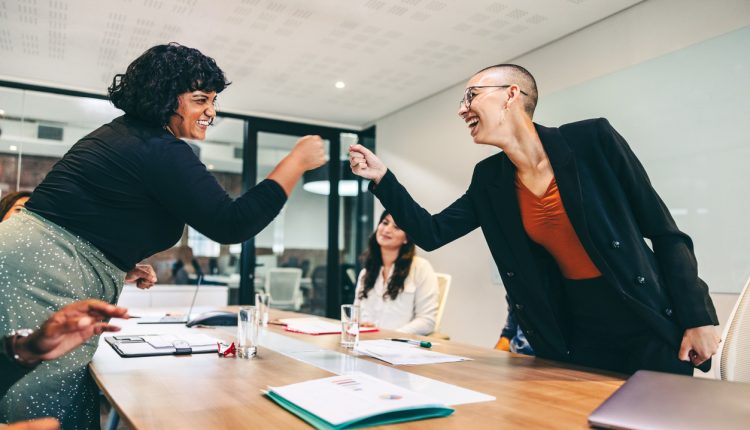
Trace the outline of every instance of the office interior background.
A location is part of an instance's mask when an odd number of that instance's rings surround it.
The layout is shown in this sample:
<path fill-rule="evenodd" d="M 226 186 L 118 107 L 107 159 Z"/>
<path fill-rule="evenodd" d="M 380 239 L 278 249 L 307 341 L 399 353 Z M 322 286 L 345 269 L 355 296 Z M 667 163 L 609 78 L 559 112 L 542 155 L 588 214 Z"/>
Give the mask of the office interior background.
<path fill-rule="evenodd" d="M 175 247 L 149 259 L 163 284 L 171 284 L 178 246 L 189 245 L 202 269 L 217 284 L 228 284 L 232 301 L 246 301 L 271 267 L 301 268 L 306 290 L 302 311 L 336 316 L 338 304 L 352 299 L 352 283 L 359 267 L 357 260 L 382 208 L 366 190 L 366 182 L 352 178 L 345 161 L 348 145 L 359 142 L 375 150 L 417 200 L 432 213 L 440 210 L 466 191 L 474 165 L 495 150 L 475 145 L 456 113 L 466 80 L 477 70 L 496 63 L 513 62 L 528 68 L 538 81 L 540 101 L 534 120 L 548 127 L 591 117 L 607 117 L 629 142 L 682 230 L 693 237 L 701 277 L 708 283 L 721 321 L 725 321 L 750 273 L 747 215 L 750 211 L 745 195 L 750 149 L 743 127 L 750 115 L 750 0 L 468 0 L 208 0 L 0 0 L 0 193 L 34 189 L 53 165 L 79 138 L 121 114 L 104 97 L 112 78 L 151 45 L 174 41 L 195 48 L 216 59 L 233 83 L 218 97 L 219 115 L 205 142 L 191 142 L 204 163 L 233 196 L 265 177 L 302 134 L 321 134 L 328 143 L 330 164 L 298 184 L 281 215 L 252 242 L 221 246 L 189 228 Z M 482 346 L 494 345 L 506 317 L 505 292 L 479 230 L 430 254 L 420 250 L 438 272 L 450 274 L 453 281 L 440 330 L 455 340 Z"/>

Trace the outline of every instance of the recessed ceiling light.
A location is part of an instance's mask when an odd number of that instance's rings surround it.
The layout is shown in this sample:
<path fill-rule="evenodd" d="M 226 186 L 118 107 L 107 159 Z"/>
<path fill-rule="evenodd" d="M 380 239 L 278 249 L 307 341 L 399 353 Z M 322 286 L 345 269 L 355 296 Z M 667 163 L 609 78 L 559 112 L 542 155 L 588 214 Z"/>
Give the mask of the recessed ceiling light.
<path fill-rule="evenodd" d="M 17 151 L 18 149 L 19 148 L 15 145 L 10 145 L 9 149 L 11 150 L 9 151 Z"/>
<path fill-rule="evenodd" d="M 215 166 L 212 164 L 208 164 L 207 167 L 210 170 L 214 170 Z"/>
<path fill-rule="evenodd" d="M 338 81 L 335 83 L 335 87 L 338 89 L 342 89 L 345 88 L 346 84 L 342 81 Z"/>

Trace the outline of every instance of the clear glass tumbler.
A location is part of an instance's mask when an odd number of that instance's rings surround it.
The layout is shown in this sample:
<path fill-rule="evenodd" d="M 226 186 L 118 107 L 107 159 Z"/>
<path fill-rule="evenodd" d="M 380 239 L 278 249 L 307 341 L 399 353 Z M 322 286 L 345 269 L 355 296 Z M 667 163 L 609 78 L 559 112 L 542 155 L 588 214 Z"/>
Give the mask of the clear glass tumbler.
<path fill-rule="evenodd" d="M 270 309 L 270 295 L 266 293 L 256 293 L 255 298 L 255 305 L 258 309 L 260 316 L 260 323 L 263 327 L 268 325 Z"/>
<path fill-rule="evenodd" d="M 359 340 L 360 308 L 359 306 L 351 305 L 341 305 L 341 323 L 342 327 L 341 336 L 341 346 L 348 348 L 354 348 L 357 344 Z"/>
<path fill-rule="evenodd" d="M 259 314 L 257 306 L 244 306 L 240 308 L 238 315 L 238 333 L 237 356 L 241 358 L 254 358 L 257 354 L 257 348 L 259 329 Z"/>

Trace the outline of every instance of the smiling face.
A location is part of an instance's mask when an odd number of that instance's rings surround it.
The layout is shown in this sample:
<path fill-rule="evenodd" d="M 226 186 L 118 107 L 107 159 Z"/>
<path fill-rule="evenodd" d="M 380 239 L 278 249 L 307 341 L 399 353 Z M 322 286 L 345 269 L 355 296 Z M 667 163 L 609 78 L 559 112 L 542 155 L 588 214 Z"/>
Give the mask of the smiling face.
<path fill-rule="evenodd" d="M 213 91 L 208 92 L 197 90 L 184 93 L 178 96 L 178 105 L 177 112 L 170 119 L 168 125 L 170 131 L 178 138 L 185 138 L 199 140 L 204 140 L 206 136 L 206 131 L 216 115 L 214 104 L 216 99 L 217 93 Z"/>
<path fill-rule="evenodd" d="M 406 233 L 396 225 L 391 215 L 386 215 L 378 225 L 376 233 L 376 241 L 381 248 L 390 249 L 398 249 L 407 242 Z"/>
<path fill-rule="evenodd" d="M 530 119 L 524 111 L 523 102 L 519 99 L 525 96 L 515 81 L 514 76 L 499 68 L 494 68 L 478 73 L 467 82 L 466 88 L 469 93 L 468 99 L 470 103 L 461 103 L 458 114 L 466 124 L 475 143 L 499 146 L 505 141 L 512 131 L 514 121 Z"/>

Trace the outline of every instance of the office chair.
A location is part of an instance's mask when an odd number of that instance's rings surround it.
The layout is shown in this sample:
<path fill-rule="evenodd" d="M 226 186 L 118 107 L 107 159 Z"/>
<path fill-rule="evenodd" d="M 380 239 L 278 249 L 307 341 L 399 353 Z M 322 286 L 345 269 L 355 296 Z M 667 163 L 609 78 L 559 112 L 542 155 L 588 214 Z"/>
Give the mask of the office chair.
<path fill-rule="evenodd" d="M 448 295 L 450 288 L 452 277 L 451 275 L 440 273 L 435 273 L 438 280 L 438 309 L 436 317 L 434 331 L 427 336 L 448 340 L 450 340 L 449 336 L 438 332 L 439 331 Z"/>
<path fill-rule="evenodd" d="M 748 279 L 730 316 L 723 334 L 723 342 L 717 355 L 720 363 L 719 371 L 721 380 L 744 382 L 750 382 L 750 279 Z"/>
<path fill-rule="evenodd" d="M 269 268 L 266 273 L 265 284 L 265 290 L 270 296 L 271 307 L 281 309 L 299 311 L 302 304 L 302 295 L 300 286 L 302 271 L 300 268 Z"/>

